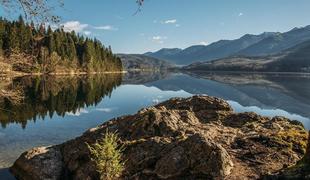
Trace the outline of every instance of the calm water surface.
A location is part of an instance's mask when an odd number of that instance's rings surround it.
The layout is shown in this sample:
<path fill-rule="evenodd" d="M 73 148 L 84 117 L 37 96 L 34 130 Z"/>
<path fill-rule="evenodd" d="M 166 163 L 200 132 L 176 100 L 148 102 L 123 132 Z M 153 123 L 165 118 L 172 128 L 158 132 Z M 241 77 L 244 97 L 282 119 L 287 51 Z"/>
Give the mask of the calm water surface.
<path fill-rule="evenodd" d="M 0 91 L 9 92 L 15 96 L 8 97 L 0 93 L 0 178 L 7 177 L 5 169 L 11 165 L 21 153 L 35 146 L 41 146 L 57 144 L 81 135 L 85 130 L 98 125 L 112 118 L 127 114 L 133 114 L 142 108 L 155 104 L 173 97 L 186 97 L 196 94 L 206 94 L 223 98 L 227 100 L 237 112 L 253 111 L 266 116 L 273 116 L 280 115 L 303 122 L 306 128 L 310 130 L 310 75 L 304 74 L 295 75 L 291 74 L 267 74 L 263 75 L 253 74 L 224 74 L 204 73 L 192 74 L 166 73 L 139 73 L 123 75 L 113 74 L 108 75 L 72 77 L 65 76 L 57 77 L 26 77 L 13 79 L 9 78 L 0 78 Z"/>

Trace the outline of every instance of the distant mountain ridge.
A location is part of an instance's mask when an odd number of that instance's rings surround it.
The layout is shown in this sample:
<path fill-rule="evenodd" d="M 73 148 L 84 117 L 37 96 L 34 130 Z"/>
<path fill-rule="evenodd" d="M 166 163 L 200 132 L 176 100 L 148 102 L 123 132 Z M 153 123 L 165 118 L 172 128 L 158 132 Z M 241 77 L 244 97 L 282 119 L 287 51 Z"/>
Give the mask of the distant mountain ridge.
<path fill-rule="evenodd" d="M 238 54 L 242 55 L 255 56 L 269 55 L 273 54 L 278 53 L 284 50 L 292 47 L 305 41 L 310 40 L 310 25 L 303 28 L 295 28 L 285 33 L 276 33 L 270 37 L 266 38 L 259 42 L 248 47 L 248 48 L 241 50 Z"/>
<path fill-rule="evenodd" d="M 227 57 L 236 55 L 257 56 L 261 56 L 273 54 L 276 54 L 282 51 L 290 48 L 305 41 L 310 40 L 310 25 L 302 28 L 295 28 L 290 31 L 284 33 L 274 32 L 265 32 L 259 35 L 255 35 L 247 34 L 238 39 L 232 40 L 222 40 L 218 41 L 206 46 L 202 45 L 195 45 L 182 50 L 182 49 L 175 48 L 171 49 L 165 48 L 153 53 L 151 52 L 144 54 L 151 57 L 159 58 L 180 65 L 187 65 L 195 62 L 204 61 L 208 61 Z"/>
<path fill-rule="evenodd" d="M 260 56 L 235 56 L 214 60 L 210 61 L 198 62 L 194 63 L 183 68 L 183 69 L 193 71 L 226 71 L 240 71 L 277 72 L 305 72 L 310 73 L 310 40 L 308 40 L 288 49 L 274 55 Z"/>
<path fill-rule="evenodd" d="M 182 49 L 176 48 L 162 48 L 164 49 L 160 49 L 159 51 L 152 53 L 154 52 L 148 52 L 143 55 L 145 55 L 156 58 L 161 59 L 165 59 L 171 56 L 171 57 L 178 53 L 182 51 Z"/>
<path fill-rule="evenodd" d="M 158 70 L 162 69 L 166 69 L 171 67 L 174 66 L 173 64 L 156 58 L 145 56 L 147 55 L 135 54 L 117 54 L 117 56 L 121 59 L 123 66 L 124 69 L 127 70 L 138 70 L 136 69 L 143 70 L 153 70 L 158 69 Z"/>

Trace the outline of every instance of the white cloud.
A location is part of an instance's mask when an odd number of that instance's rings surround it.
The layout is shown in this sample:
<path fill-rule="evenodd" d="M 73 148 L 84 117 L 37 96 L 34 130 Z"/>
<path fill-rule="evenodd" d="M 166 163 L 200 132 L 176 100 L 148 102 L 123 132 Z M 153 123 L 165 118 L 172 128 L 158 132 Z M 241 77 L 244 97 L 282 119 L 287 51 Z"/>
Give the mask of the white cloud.
<path fill-rule="evenodd" d="M 52 30 L 55 30 L 59 28 L 59 25 L 55 24 L 52 24 L 47 22 L 46 24 L 46 28 L 48 26 L 50 26 Z"/>
<path fill-rule="evenodd" d="M 113 31 L 114 29 L 114 31 L 119 29 L 117 28 L 116 28 L 110 25 L 107 25 L 103 26 L 96 26 L 92 27 L 95 29 L 102 30 L 108 30 Z"/>
<path fill-rule="evenodd" d="M 155 104 L 157 104 L 161 101 L 158 99 L 154 99 L 151 101 Z"/>
<path fill-rule="evenodd" d="M 152 39 L 155 40 L 160 40 L 167 39 L 167 37 L 157 36 L 153 36 Z"/>
<path fill-rule="evenodd" d="M 85 35 L 89 35 L 93 32 L 90 31 L 94 29 L 101 30 L 112 31 L 116 31 L 119 29 L 110 25 L 99 26 L 95 26 L 88 24 L 84 24 L 78 21 L 68 21 L 60 25 L 64 30 L 64 31 L 69 32 L 74 31 L 78 33 L 84 33 Z M 59 26 L 53 25 L 52 28 L 55 29 L 59 28 Z"/>
<path fill-rule="evenodd" d="M 205 46 L 209 44 L 208 42 L 203 41 L 199 43 L 202 45 L 206 45 Z"/>
<path fill-rule="evenodd" d="M 86 35 L 90 35 L 91 33 L 91 31 L 84 31 L 85 36 Z"/>
<path fill-rule="evenodd" d="M 241 11 L 238 16 L 239 16 L 239 17 L 244 15 Z"/>
<path fill-rule="evenodd" d="M 163 44 L 165 39 L 167 39 L 167 37 L 163 36 L 153 36 L 152 39 L 152 41 L 160 44 Z"/>
<path fill-rule="evenodd" d="M 86 110 L 84 109 L 80 109 L 76 112 L 73 112 L 72 111 L 70 112 L 65 113 L 69 116 L 81 116 L 79 115 L 90 113 Z"/>
<path fill-rule="evenodd" d="M 157 97 L 152 99 L 153 104 L 157 104 L 163 101 L 163 96 L 160 95 L 158 96 Z"/>
<path fill-rule="evenodd" d="M 108 113 L 113 111 L 113 109 L 111 108 L 97 108 L 96 110 L 101 112 L 105 112 Z"/>
<path fill-rule="evenodd" d="M 162 22 L 165 24 L 174 24 L 178 21 L 175 19 L 169 19 L 171 20 L 166 20 Z"/>
<path fill-rule="evenodd" d="M 64 22 L 66 23 L 62 24 L 64 31 L 69 32 L 73 31 L 77 32 L 81 32 L 82 31 L 88 27 L 90 26 L 87 24 L 83 24 L 78 21 L 67 21 L 69 22 Z"/>

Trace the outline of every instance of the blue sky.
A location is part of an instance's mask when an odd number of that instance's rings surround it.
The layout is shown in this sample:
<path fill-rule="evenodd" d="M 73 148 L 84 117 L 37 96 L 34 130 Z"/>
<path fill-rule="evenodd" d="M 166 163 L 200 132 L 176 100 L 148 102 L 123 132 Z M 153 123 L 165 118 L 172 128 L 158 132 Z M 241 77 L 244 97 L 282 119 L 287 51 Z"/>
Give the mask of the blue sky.
<path fill-rule="evenodd" d="M 137 8 L 134 0 L 93 0 L 89 1 L 81 0 L 64 0 L 66 6 L 62 9 L 58 9 L 57 13 L 62 16 L 62 22 L 68 30 L 73 29 L 89 36 L 98 38 L 106 45 L 111 45 L 114 52 L 121 53 L 142 53 L 148 51 L 154 51 L 164 47 L 172 48 L 173 47 L 184 48 L 196 44 L 208 44 L 221 39 L 234 39 L 248 33 L 253 34 L 259 34 L 266 31 L 277 31 L 282 32 L 287 31 L 295 27 L 299 27 L 310 25 L 310 0 L 146 0 L 141 12 L 133 16 Z"/>

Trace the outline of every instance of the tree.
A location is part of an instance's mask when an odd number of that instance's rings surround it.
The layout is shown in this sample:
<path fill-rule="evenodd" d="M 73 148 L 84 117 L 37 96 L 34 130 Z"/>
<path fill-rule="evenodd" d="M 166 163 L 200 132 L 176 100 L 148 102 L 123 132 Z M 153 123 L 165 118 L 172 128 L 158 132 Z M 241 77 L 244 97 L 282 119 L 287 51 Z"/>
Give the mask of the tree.
<path fill-rule="evenodd" d="M 15 22 L 14 24 L 13 22 L 12 26 L 8 26 L 6 31 L 8 34 L 7 38 L 8 48 L 8 52 L 10 53 L 15 50 L 19 50 L 19 46 L 18 33 L 17 31 L 18 29 Z"/>
<path fill-rule="evenodd" d="M 124 162 L 122 161 L 122 157 L 123 147 L 118 145 L 118 143 L 120 140 L 117 134 L 107 131 L 105 134 L 103 139 L 98 141 L 94 144 L 91 146 L 87 144 L 89 150 L 91 155 L 91 160 L 96 164 L 97 170 L 100 174 L 100 179 L 105 180 L 110 180 L 117 179 L 121 176 L 124 169 Z"/>
<path fill-rule="evenodd" d="M 5 30 L 5 24 L 2 18 L 0 20 L 0 56 L 3 55 L 3 49 L 2 51 L 4 44 Z"/>
<path fill-rule="evenodd" d="M 47 41 L 49 53 L 52 54 L 55 50 L 56 52 L 56 47 L 55 40 L 53 34 L 53 32 L 50 26 L 48 26 L 47 35 Z"/>
<path fill-rule="evenodd" d="M 48 25 L 47 29 L 43 24 L 35 27 L 35 25 L 26 23 L 21 16 L 18 21 L 9 21 L 0 18 L 0 55 L 8 62 L 14 65 L 15 70 L 29 73 L 33 71 L 34 72 L 48 73 L 56 71 L 58 66 L 62 72 L 75 70 L 92 72 L 94 71 L 101 72 L 109 70 L 122 70 L 119 65 L 121 61 L 114 55 L 113 55 L 111 47 L 105 48 L 99 40 L 95 39 L 86 38 L 73 32 L 66 32 L 62 29 L 53 30 Z"/>

